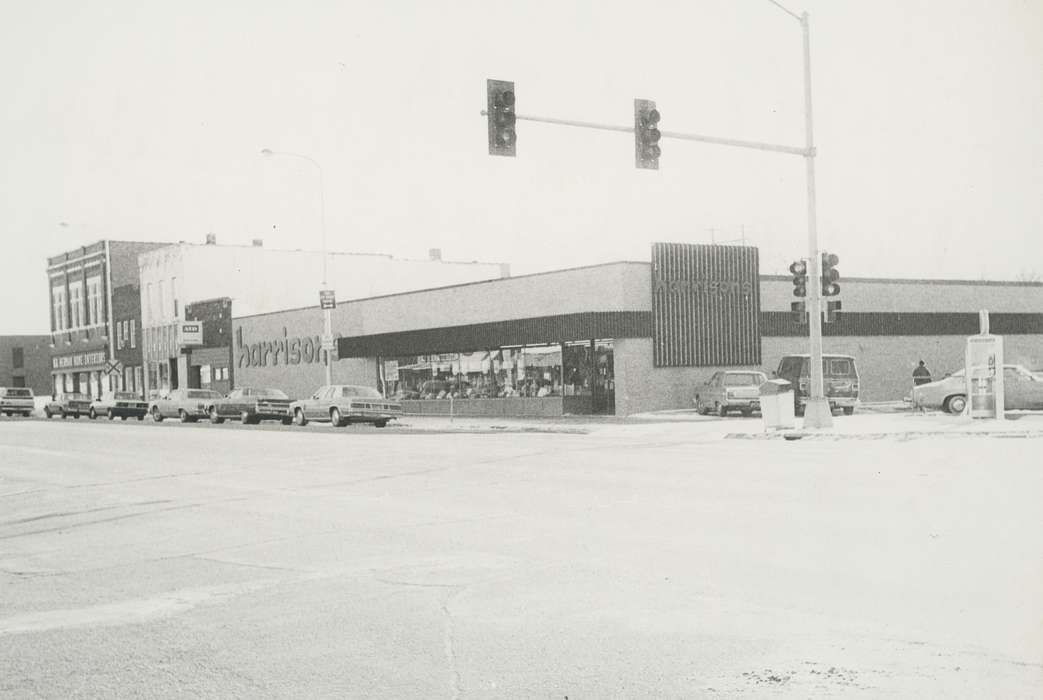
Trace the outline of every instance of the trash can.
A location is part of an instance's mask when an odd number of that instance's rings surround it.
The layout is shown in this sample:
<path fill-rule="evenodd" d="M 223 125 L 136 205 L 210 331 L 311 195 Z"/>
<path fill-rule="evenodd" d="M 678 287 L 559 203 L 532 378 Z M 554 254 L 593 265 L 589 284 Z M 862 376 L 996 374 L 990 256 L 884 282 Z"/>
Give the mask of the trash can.
<path fill-rule="evenodd" d="M 760 408 L 766 430 L 796 427 L 794 408 L 794 394 L 791 382 L 783 379 L 771 379 L 761 385 L 759 391 Z"/>

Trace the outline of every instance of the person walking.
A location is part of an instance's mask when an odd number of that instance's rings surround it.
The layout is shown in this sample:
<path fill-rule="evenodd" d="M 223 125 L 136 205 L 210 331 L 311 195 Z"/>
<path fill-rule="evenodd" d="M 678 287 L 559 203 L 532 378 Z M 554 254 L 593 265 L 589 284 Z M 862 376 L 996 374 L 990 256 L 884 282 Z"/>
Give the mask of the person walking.
<path fill-rule="evenodd" d="M 913 370 L 912 374 L 914 386 L 922 385 L 931 382 L 931 374 L 925 365 L 924 361 L 920 359 L 918 366 Z"/>

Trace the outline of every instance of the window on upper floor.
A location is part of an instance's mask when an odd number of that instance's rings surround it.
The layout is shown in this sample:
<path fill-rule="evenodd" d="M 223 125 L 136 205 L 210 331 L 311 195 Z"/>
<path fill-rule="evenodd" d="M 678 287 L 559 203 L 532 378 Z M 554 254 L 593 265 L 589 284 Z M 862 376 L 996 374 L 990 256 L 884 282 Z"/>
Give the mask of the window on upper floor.
<path fill-rule="evenodd" d="M 172 301 L 174 318 L 177 318 L 179 313 L 177 291 L 177 278 L 172 276 L 170 283 L 170 293 Z"/>
<path fill-rule="evenodd" d="M 12 369 L 20 369 L 24 367 L 24 349 L 21 347 L 12 347 Z"/>
<path fill-rule="evenodd" d="M 71 319 L 71 328 L 82 328 L 85 324 L 84 311 L 83 285 L 82 281 L 77 281 L 69 284 Z"/>
<path fill-rule="evenodd" d="M 130 342 L 130 346 L 132 349 L 137 347 L 136 344 L 136 319 L 130 319 L 129 324 L 129 332 L 128 334 Z"/>
<path fill-rule="evenodd" d="M 52 300 L 54 320 L 53 325 L 53 330 L 57 331 L 66 330 L 67 324 L 66 291 L 64 287 L 52 287 Z"/>
<path fill-rule="evenodd" d="M 102 309 L 101 296 L 101 278 L 97 276 L 87 279 L 87 325 L 94 325 L 102 323 L 101 314 Z"/>

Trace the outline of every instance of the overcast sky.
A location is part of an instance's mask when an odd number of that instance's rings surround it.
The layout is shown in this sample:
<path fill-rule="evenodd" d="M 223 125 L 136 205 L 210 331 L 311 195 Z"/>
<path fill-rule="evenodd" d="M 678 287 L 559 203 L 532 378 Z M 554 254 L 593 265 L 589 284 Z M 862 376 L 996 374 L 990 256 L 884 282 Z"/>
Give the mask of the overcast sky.
<path fill-rule="evenodd" d="M 3 237 L 3 283 L 0 333 L 48 331 L 46 257 L 103 238 L 202 242 L 209 232 L 228 245 L 263 238 L 267 247 L 320 248 L 319 173 L 304 159 L 261 157 L 261 148 L 306 154 L 322 165 L 329 248 L 419 258 L 437 246 L 447 259 L 509 262 L 517 274 L 622 259 L 648 260 L 652 241 L 719 242 L 744 238 L 761 248 L 763 273 L 782 273 L 790 260 L 807 253 L 807 207 L 803 158 L 665 139 L 659 172 L 634 168 L 633 135 L 518 122 L 518 158 L 489 157 L 484 109 L 486 77 L 516 81 L 519 113 L 624 125 L 632 123 L 633 97 L 657 100 L 662 129 L 800 146 L 804 139 L 801 32 L 799 23 L 767 0 L 686 0 L 674 2 L 596 0 L 315 2 L 223 1 L 151 2 L 115 0 L 93 3 L 42 1 L 4 4 L 0 25 L 0 222 Z M 786 0 L 790 10 L 810 12 L 820 245 L 839 254 L 841 275 L 1008 279 L 1043 274 L 1043 1 Z"/>

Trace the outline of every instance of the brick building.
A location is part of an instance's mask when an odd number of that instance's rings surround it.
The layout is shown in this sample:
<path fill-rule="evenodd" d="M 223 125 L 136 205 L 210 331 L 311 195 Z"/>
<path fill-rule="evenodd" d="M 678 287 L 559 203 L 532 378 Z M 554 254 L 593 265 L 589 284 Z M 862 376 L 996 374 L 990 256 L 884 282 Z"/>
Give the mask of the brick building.
<path fill-rule="evenodd" d="M 0 337 L 0 386 L 11 387 L 30 387 L 36 395 L 49 395 L 51 391 L 50 370 L 50 337 L 46 335 L 9 335 Z"/>
<path fill-rule="evenodd" d="M 138 256 L 142 253 L 167 245 L 163 243 L 101 240 L 48 258 L 47 269 L 50 291 L 50 319 L 49 358 L 52 391 L 57 394 L 80 392 L 96 397 L 105 392 L 128 386 L 140 392 L 141 356 L 140 328 L 141 324 L 138 285 Z M 124 366 L 119 374 L 110 374 L 106 369 L 117 359 Z"/>

